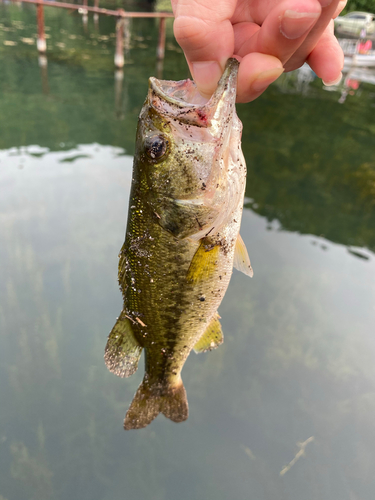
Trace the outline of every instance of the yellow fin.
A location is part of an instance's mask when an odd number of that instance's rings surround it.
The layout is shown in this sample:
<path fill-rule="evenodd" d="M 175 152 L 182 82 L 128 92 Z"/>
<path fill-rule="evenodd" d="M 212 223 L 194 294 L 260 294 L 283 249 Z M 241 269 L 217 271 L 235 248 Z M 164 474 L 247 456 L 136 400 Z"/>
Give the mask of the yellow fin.
<path fill-rule="evenodd" d="M 235 244 L 234 262 L 234 266 L 238 271 L 242 272 L 250 277 L 253 277 L 253 270 L 251 265 L 249 256 L 245 245 L 239 233 Z"/>
<path fill-rule="evenodd" d="M 217 265 L 217 261 L 220 249 L 218 245 L 213 246 L 208 243 L 206 239 L 202 239 L 200 245 L 195 253 L 190 265 L 187 275 L 187 280 L 191 282 L 196 283 L 207 280 L 211 275 Z"/>
<path fill-rule="evenodd" d="M 205 352 L 209 350 L 213 350 L 223 343 L 224 340 L 220 322 L 219 321 L 219 315 L 216 313 L 210 322 L 207 328 L 194 347 L 194 351 L 197 353 Z"/>
<path fill-rule="evenodd" d="M 109 370 L 120 377 L 130 377 L 137 369 L 139 359 L 141 355 L 142 348 L 134 336 L 131 324 L 124 311 L 122 311 L 120 316 L 117 320 L 110 334 L 106 345 L 104 359 Z"/>

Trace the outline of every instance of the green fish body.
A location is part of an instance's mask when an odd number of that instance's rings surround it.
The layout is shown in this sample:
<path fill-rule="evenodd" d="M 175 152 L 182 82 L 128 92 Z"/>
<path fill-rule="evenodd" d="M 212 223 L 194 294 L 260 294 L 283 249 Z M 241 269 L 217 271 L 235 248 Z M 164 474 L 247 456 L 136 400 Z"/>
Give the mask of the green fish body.
<path fill-rule="evenodd" d="M 105 352 L 105 360 L 109 370 L 121 377 L 131 376 L 136 370 L 142 349 L 145 349 L 145 376 L 127 413 L 124 424 L 125 429 L 142 428 L 149 424 L 160 412 L 175 422 L 185 421 L 188 416 L 187 398 L 181 378 L 181 370 L 191 350 L 202 352 L 213 349 L 224 341 L 217 311 L 229 284 L 233 265 L 252 277 L 252 270 L 246 249 L 239 234 L 246 177 L 246 168 L 240 145 L 242 126 L 235 112 L 236 89 L 238 62 L 230 58 L 215 93 L 208 102 L 204 102 L 192 81 L 171 82 L 150 78 L 149 93 L 139 116 L 126 237 L 119 256 L 119 281 L 124 300 L 124 307 L 109 336 Z"/>

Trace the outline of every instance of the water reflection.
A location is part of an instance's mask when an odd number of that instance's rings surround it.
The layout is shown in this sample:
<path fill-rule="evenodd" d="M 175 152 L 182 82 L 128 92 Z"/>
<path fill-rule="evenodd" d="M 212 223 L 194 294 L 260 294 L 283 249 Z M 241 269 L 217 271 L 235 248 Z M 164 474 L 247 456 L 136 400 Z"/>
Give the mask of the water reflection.
<path fill-rule="evenodd" d="M 144 434 L 124 438 L 119 423 L 141 379 L 137 374 L 125 384 L 108 373 L 102 359 L 103 342 L 122 303 L 116 284 L 117 251 L 122 241 L 131 177 L 132 157 L 124 156 L 121 149 L 94 145 L 81 145 L 77 150 L 53 152 L 35 147 L 2 151 L 0 218 L 1 246 L 0 292 L 1 322 L 0 348 L 1 397 L 9 402 L 1 407 L 0 434 L 2 441 L 0 494 L 9 499 L 16 494 L 36 498 L 66 498 L 78 490 L 82 499 L 118 498 L 126 487 L 128 499 L 175 497 L 190 500 L 194 491 L 209 499 L 246 498 L 250 488 L 262 499 L 298 498 L 310 500 L 339 499 L 350 491 L 370 500 L 374 485 L 372 471 L 375 464 L 373 426 L 373 413 L 375 409 L 373 313 L 375 258 L 365 261 L 351 257 L 341 245 L 334 245 L 324 239 L 281 231 L 266 231 L 267 221 L 248 209 L 244 213 L 243 236 L 258 270 L 252 282 L 236 272 L 220 311 L 227 342 L 216 351 L 196 357 L 184 367 L 184 378 L 193 410 L 185 426 L 173 426 L 164 419 L 157 419 Z M 305 457 L 295 461 L 286 474 L 279 474 L 300 452 L 298 443 L 310 438 Z M 145 478 L 138 470 L 146 468 L 153 473 Z M 205 480 L 208 474 L 215 479 L 211 484 Z M 190 483 L 181 491 L 183 481 Z"/>
<path fill-rule="evenodd" d="M 369 84 L 365 82 L 355 95 L 349 95 L 344 107 L 339 104 L 341 93 L 339 85 L 326 93 L 320 80 L 314 77 L 308 66 L 290 75 L 284 75 L 274 87 L 283 93 L 283 99 L 277 91 L 271 89 L 268 96 L 254 102 L 251 109 L 242 105 L 239 117 L 248 125 L 244 129 L 244 150 L 249 169 L 247 194 L 250 198 L 245 205 L 266 216 L 269 221 L 278 220 L 282 228 L 296 231 L 324 236 L 330 240 L 352 246 L 375 249 L 375 232 L 369 227 L 375 227 L 374 183 L 375 167 L 372 156 L 374 95 Z M 352 74 L 360 77 L 371 73 L 364 71 Z M 277 107 L 277 115 L 270 112 Z M 345 88 L 345 78 L 341 85 Z"/>
<path fill-rule="evenodd" d="M 345 56 L 343 71 L 343 79 L 336 85 L 327 87 L 322 84 L 310 67 L 306 64 L 294 72 L 285 74 L 276 83 L 282 92 L 289 93 L 295 93 L 313 97 L 317 97 L 317 87 L 322 87 L 325 91 L 338 92 L 341 94 L 338 98 L 339 103 L 344 103 L 348 94 L 354 96 L 362 83 L 375 84 L 375 52 L 370 49 L 361 49 L 362 45 L 361 40 L 352 38 L 348 39 L 340 37 L 339 42 L 344 52 Z"/>
<path fill-rule="evenodd" d="M 282 92 L 299 94 L 313 97 L 317 97 L 316 86 L 310 85 L 314 82 L 325 90 L 332 92 L 341 92 L 341 96 L 338 98 L 338 102 L 342 103 L 346 101 L 342 97 L 345 91 L 345 98 L 350 92 L 350 95 L 355 95 L 355 91 L 357 91 L 361 83 L 365 83 L 375 85 L 375 67 L 362 67 L 355 64 L 348 64 L 343 67 L 343 78 L 339 84 L 330 87 L 324 86 L 309 66 L 305 64 L 294 72 L 285 74 L 276 84 Z"/>

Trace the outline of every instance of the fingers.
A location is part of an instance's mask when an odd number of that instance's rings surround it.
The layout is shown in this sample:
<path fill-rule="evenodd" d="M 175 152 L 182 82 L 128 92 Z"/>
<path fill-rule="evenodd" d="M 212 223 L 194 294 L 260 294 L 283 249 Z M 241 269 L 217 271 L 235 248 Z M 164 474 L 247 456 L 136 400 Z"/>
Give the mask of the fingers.
<path fill-rule="evenodd" d="M 206 97 L 212 95 L 223 72 L 227 59 L 233 55 L 234 43 L 233 29 L 229 20 L 215 24 L 198 19 L 191 20 L 185 16 L 176 19 L 174 23 L 174 31 L 176 39 L 184 52 L 192 75 L 196 83 L 201 94 Z"/>
<path fill-rule="evenodd" d="M 332 17 L 334 19 L 339 15 L 346 6 L 347 2 L 347 0 L 340 0 Z"/>
<path fill-rule="evenodd" d="M 344 56 L 341 48 L 336 38 L 333 34 L 333 20 L 330 26 L 326 29 L 308 58 L 308 62 L 310 66 L 317 75 L 317 76 L 321 78 L 326 85 L 333 85 L 338 83 L 342 76 L 341 70 L 342 70 L 344 60 Z"/>
<path fill-rule="evenodd" d="M 281 75 L 284 70 L 281 61 L 274 56 L 257 53 L 252 53 L 247 55 L 241 60 L 239 68 L 237 88 L 237 102 L 250 102 L 262 94 L 270 84 L 276 80 Z"/>
<path fill-rule="evenodd" d="M 203 96 L 208 97 L 213 93 L 224 69 L 227 59 L 234 54 L 234 38 L 232 25 L 230 21 L 236 5 L 236 0 L 218 0 L 214 3 L 210 0 L 180 0 L 172 2 L 175 16 L 174 27 L 174 33 L 177 41 L 184 52 L 191 72 L 200 92 Z"/>
<path fill-rule="evenodd" d="M 307 59 L 312 52 L 328 26 L 336 12 L 340 8 L 339 4 L 339 0 L 332 0 L 327 7 L 323 8 L 321 15 L 316 23 L 311 30 L 309 34 L 300 46 L 290 58 L 284 66 L 286 71 L 290 71 L 299 68 Z M 319 0 L 322 2 L 328 3 L 330 0 Z M 338 55 L 337 50 L 332 53 L 336 56 Z M 337 65 L 337 61 L 335 61 L 335 65 Z"/>
<path fill-rule="evenodd" d="M 288 60 L 301 45 L 312 28 L 318 20 L 321 14 L 321 7 L 318 0 L 284 0 L 276 5 L 268 14 L 260 29 L 253 33 L 249 26 L 250 23 L 240 23 L 234 25 L 235 41 L 235 53 L 242 57 L 252 52 L 258 52 L 275 56 L 284 63 Z"/>
<path fill-rule="evenodd" d="M 335 82 L 341 77 L 341 71 L 343 64 L 343 53 L 333 33 L 333 25 L 332 16 L 337 16 L 345 5 L 345 1 L 313 0 L 304 1 L 300 0 L 284 0 L 277 5 L 268 15 L 258 31 L 249 25 L 252 23 L 241 23 L 234 25 L 235 41 L 235 53 L 242 57 L 251 52 L 257 52 L 265 54 L 270 54 L 278 58 L 284 65 L 286 71 L 298 69 L 307 59 L 316 74 L 329 84 Z M 254 99 L 252 92 L 248 97 Z M 240 92 L 246 92 L 240 88 Z"/>
<path fill-rule="evenodd" d="M 345 0 L 253 0 L 249 2 L 240 0 L 171 0 L 175 16 L 174 29 L 175 36 L 184 52 L 191 72 L 200 93 L 205 97 L 209 98 L 215 90 L 228 58 L 236 55 L 241 59 L 238 83 L 238 102 L 253 101 L 263 90 L 282 73 L 282 63 L 286 71 L 298 68 L 307 60 L 318 76 L 328 83 L 336 80 L 340 75 L 343 62 L 343 56 L 332 30 L 326 29 L 333 17 L 338 15 L 345 5 Z"/>
<path fill-rule="evenodd" d="M 268 85 L 277 79 L 283 71 L 282 67 L 301 45 L 321 14 L 321 6 L 319 0 L 284 0 L 276 5 L 268 14 L 261 27 L 249 22 L 234 24 L 235 46 L 235 54 L 242 57 L 238 78 L 237 97 L 237 102 L 248 102 L 255 99 L 265 91 Z"/>

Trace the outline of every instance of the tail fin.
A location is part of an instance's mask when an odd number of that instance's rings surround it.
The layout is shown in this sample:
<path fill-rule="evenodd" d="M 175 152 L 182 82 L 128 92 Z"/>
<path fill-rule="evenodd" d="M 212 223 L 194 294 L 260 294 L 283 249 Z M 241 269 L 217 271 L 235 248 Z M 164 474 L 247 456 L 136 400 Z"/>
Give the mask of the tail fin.
<path fill-rule="evenodd" d="M 185 389 L 182 382 L 176 387 L 166 387 L 159 384 L 149 385 L 146 375 L 143 381 L 137 391 L 126 415 L 124 423 L 125 430 L 143 428 L 150 424 L 155 419 L 159 413 L 163 413 L 166 417 L 175 422 L 180 422 L 185 421 L 188 417 L 188 404 Z"/>

